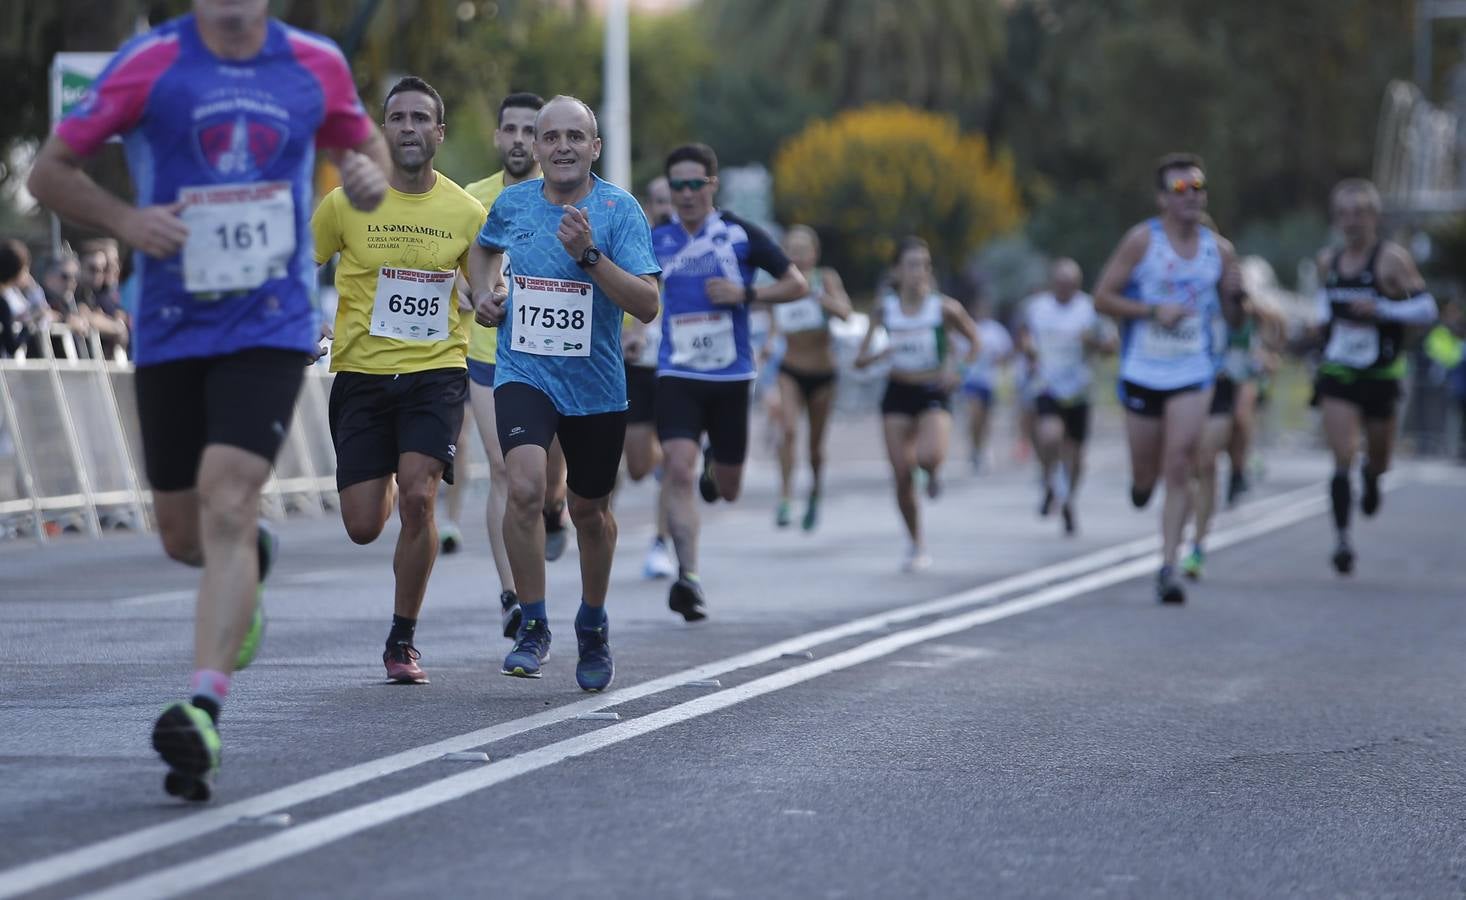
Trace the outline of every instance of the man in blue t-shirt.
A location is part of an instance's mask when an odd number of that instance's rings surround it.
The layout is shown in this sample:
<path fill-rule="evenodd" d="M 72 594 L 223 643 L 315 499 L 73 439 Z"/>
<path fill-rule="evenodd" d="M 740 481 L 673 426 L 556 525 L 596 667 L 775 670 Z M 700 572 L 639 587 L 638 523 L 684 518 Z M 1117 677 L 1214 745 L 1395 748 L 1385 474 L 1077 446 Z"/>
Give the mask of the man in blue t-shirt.
<path fill-rule="evenodd" d="M 195 664 L 190 700 L 170 705 L 154 725 L 153 745 L 171 768 L 164 789 L 191 800 L 206 800 L 221 753 L 215 721 L 234 672 L 252 661 L 263 626 L 258 590 L 273 557 L 273 537 L 257 520 L 260 494 L 288 428 L 296 397 L 319 336 L 309 222 L 313 196 L 311 173 L 318 145 L 333 157 L 352 206 L 374 210 L 386 192 L 387 146 L 359 101 L 346 59 L 331 41 L 268 18 L 268 0 L 194 0 L 192 11 L 124 44 L 82 103 L 61 122 L 38 156 L 28 187 L 41 203 L 82 226 L 110 233 L 136 250 L 135 379 L 144 458 L 162 543 L 169 557 L 204 569 L 197 605 Z M 85 173 L 82 163 L 114 135 L 122 137 L 138 199 L 133 206 L 100 186 Z"/>
<path fill-rule="evenodd" d="M 627 394 L 621 346 L 623 312 L 647 323 L 658 314 L 657 261 L 652 251 L 649 226 L 634 196 L 590 174 L 602 147 L 594 114 L 583 101 L 562 95 L 545 104 L 537 116 L 533 151 L 544 177 L 510 186 L 499 195 L 469 257 L 470 277 L 478 322 L 499 328 L 494 390 L 498 430 L 510 484 L 503 536 L 523 615 L 514 646 L 500 670 L 507 676 L 538 678 L 552 639 L 546 616 L 543 509 L 548 447 L 557 435 L 566 460 L 569 509 L 581 554 L 582 602 L 574 624 L 579 648 L 576 681 L 586 691 L 606 690 L 613 678 L 605 604 L 617 531 L 610 507 L 624 440 Z M 507 290 L 501 285 L 501 261 L 506 252 L 510 261 Z"/>
<path fill-rule="evenodd" d="M 669 593 L 669 607 L 690 622 L 706 618 L 705 600 L 698 573 L 699 516 L 692 494 L 696 483 L 705 501 L 735 500 L 739 494 L 747 448 L 750 390 L 756 371 L 749 331 L 749 307 L 753 302 L 780 303 L 807 296 L 806 280 L 771 237 L 757 226 L 713 206 L 718 187 L 718 162 L 713 149 L 704 144 L 688 144 L 671 151 L 665 166 L 676 212 L 676 221 L 657 227 L 652 240 L 663 271 L 664 309 L 655 406 L 658 437 L 665 453 L 664 502 L 680 572 Z M 754 275 L 760 268 L 776 279 L 773 283 L 755 287 Z M 704 460 L 701 443 L 705 433 L 710 443 Z"/>

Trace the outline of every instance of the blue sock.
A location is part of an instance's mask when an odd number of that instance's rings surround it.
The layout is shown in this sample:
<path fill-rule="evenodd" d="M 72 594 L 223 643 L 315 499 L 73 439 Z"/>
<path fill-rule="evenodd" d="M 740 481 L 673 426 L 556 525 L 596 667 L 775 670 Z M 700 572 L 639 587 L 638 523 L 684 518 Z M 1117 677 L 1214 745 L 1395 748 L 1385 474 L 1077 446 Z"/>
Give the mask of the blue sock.
<path fill-rule="evenodd" d="M 604 607 L 591 607 L 582 599 L 575 621 L 575 628 L 582 630 L 589 630 L 604 627 L 607 621 L 607 617 Z"/>
<path fill-rule="evenodd" d="M 542 598 L 536 601 L 528 602 L 521 600 L 520 604 L 525 621 L 534 620 L 543 622 L 547 622 L 546 600 Z"/>

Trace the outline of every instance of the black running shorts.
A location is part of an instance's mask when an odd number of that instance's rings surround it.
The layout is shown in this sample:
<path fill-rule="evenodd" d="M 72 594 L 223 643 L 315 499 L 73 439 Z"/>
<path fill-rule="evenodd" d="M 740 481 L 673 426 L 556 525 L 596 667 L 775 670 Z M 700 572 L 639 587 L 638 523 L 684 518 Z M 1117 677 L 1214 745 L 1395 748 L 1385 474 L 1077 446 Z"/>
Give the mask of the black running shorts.
<path fill-rule="evenodd" d="M 712 458 L 718 463 L 729 466 L 740 466 L 746 461 L 749 431 L 750 381 L 713 381 L 661 375 L 657 381 L 656 404 L 657 433 L 661 442 L 681 438 L 700 443 L 703 433 L 707 434 L 710 443 Z"/>
<path fill-rule="evenodd" d="M 466 369 L 448 368 L 395 375 L 341 372 L 336 375 L 331 391 L 329 409 L 330 428 L 337 456 L 336 476 L 338 491 L 359 483 L 384 477 L 397 472 L 401 455 L 412 451 L 444 462 L 443 480 L 452 485 L 457 441 L 462 425 L 468 386 Z"/>
<path fill-rule="evenodd" d="M 897 415 L 915 418 L 927 412 L 940 410 L 951 413 L 951 394 L 935 384 L 916 384 L 889 380 L 881 402 L 881 411 L 883 415 Z"/>
<path fill-rule="evenodd" d="M 1395 416 L 1401 393 L 1401 385 L 1398 379 L 1360 377 L 1349 379 L 1326 373 L 1317 376 L 1315 386 L 1316 398 L 1329 397 L 1347 402 L 1359 408 L 1364 419 L 1375 421 L 1389 420 Z"/>
<path fill-rule="evenodd" d="M 1090 403 L 1086 400 L 1067 402 L 1059 401 L 1049 394 L 1040 394 L 1035 401 L 1035 412 L 1038 417 L 1055 416 L 1061 419 L 1066 437 L 1075 443 L 1081 444 L 1086 441 L 1089 429 L 1090 417 Z"/>
<path fill-rule="evenodd" d="M 627 364 L 625 368 L 628 400 L 627 425 L 655 425 L 655 404 L 657 384 L 656 368 L 646 366 L 637 366 Z"/>
<path fill-rule="evenodd" d="M 520 382 L 508 382 L 497 387 L 494 393 L 498 434 L 505 456 L 517 447 L 532 444 L 547 450 L 557 435 L 566 460 L 568 489 L 581 498 L 598 499 L 609 495 L 614 488 L 620 466 L 626 427 L 626 411 L 576 416 L 562 415 L 548 396 L 536 388 Z"/>
<path fill-rule="evenodd" d="M 194 488 L 204 448 L 216 444 L 240 448 L 274 463 L 287 432 L 310 357 L 302 352 L 268 348 L 253 348 L 222 356 L 193 358 L 139 367 L 134 375 L 146 475 L 152 488 L 163 493 Z"/>
<path fill-rule="evenodd" d="M 1142 386 L 1129 381 L 1121 381 L 1119 387 L 1119 399 L 1127 411 L 1148 418 L 1160 418 L 1164 416 L 1166 404 L 1172 397 L 1194 391 L 1205 390 L 1209 385 L 1205 383 L 1194 384 L 1172 389 L 1155 389 Z"/>

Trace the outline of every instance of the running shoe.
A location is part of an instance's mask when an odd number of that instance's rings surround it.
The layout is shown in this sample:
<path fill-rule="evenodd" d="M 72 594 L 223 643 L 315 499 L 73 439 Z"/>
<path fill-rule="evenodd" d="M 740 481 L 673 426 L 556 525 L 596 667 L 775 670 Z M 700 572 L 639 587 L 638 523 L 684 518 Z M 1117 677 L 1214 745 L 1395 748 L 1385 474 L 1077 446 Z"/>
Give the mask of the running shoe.
<path fill-rule="evenodd" d="M 1052 512 L 1056 498 L 1055 493 L 1052 487 L 1046 485 L 1039 509 L 1039 513 L 1040 517 L 1048 517 Z"/>
<path fill-rule="evenodd" d="M 686 577 L 679 577 L 673 584 L 669 592 L 668 605 L 671 610 L 679 614 L 688 622 L 700 621 L 706 618 L 705 599 L 700 582 Z"/>
<path fill-rule="evenodd" d="M 1351 547 L 1346 539 L 1340 538 L 1332 557 L 1332 563 L 1339 575 L 1348 575 L 1352 573 L 1354 567 L 1355 555 Z"/>
<path fill-rule="evenodd" d="M 1077 525 L 1075 515 L 1071 506 L 1066 502 L 1061 508 L 1061 514 L 1063 523 L 1064 533 L 1067 536 L 1074 536 L 1077 532 Z"/>
<path fill-rule="evenodd" d="M 673 577 L 677 572 L 677 567 L 663 537 L 657 536 L 653 540 L 644 560 L 643 577 L 649 580 L 654 580 Z"/>
<path fill-rule="evenodd" d="M 1204 552 L 1200 546 L 1193 546 L 1192 550 L 1180 561 L 1180 567 L 1183 574 L 1191 580 L 1196 581 L 1202 577 L 1205 559 Z"/>
<path fill-rule="evenodd" d="M 778 528 L 786 528 L 791 525 L 792 521 L 791 501 L 782 498 L 777 504 L 775 521 Z"/>
<path fill-rule="evenodd" d="M 1240 470 L 1234 470 L 1230 476 L 1227 494 L 1227 505 L 1234 508 L 1243 496 L 1248 491 L 1249 487 L 1245 473 Z"/>
<path fill-rule="evenodd" d="M 699 489 L 702 499 L 709 504 L 716 502 L 719 497 L 718 488 L 713 473 L 713 461 L 711 444 L 704 449 L 704 467 L 698 482 Z"/>
<path fill-rule="evenodd" d="M 1363 514 L 1367 517 L 1373 517 L 1379 510 L 1381 503 L 1381 494 L 1379 488 L 1379 476 L 1371 474 L 1366 468 L 1362 473 L 1363 490 L 1362 488 L 1360 507 Z"/>
<path fill-rule="evenodd" d="M 808 499 L 806 509 L 802 521 L 802 529 L 806 532 L 811 532 L 817 528 L 819 517 L 819 495 L 812 493 Z"/>
<path fill-rule="evenodd" d="M 257 537 L 259 582 L 257 586 L 255 604 L 249 628 L 236 655 L 234 670 L 238 671 L 247 668 L 255 658 L 262 640 L 265 623 L 263 604 L 264 583 L 271 571 L 278 553 L 278 535 L 266 520 L 260 519 L 257 525 Z"/>
<path fill-rule="evenodd" d="M 530 619 L 525 621 L 518 632 L 515 645 L 505 659 L 500 673 L 507 676 L 529 678 L 541 678 L 541 664 L 549 658 L 551 639 L 551 633 L 545 621 Z"/>
<path fill-rule="evenodd" d="M 934 501 L 938 499 L 942 492 L 942 483 L 936 471 L 932 470 L 927 473 L 925 489 L 929 499 Z"/>
<path fill-rule="evenodd" d="M 1185 593 L 1171 566 L 1161 566 L 1157 577 L 1156 588 L 1157 599 L 1161 604 L 1172 605 L 1185 604 Z"/>
<path fill-rule="evenodd" d="M 265 625 L 265 618 L 263 608 L 263 585 L 259 585 L 256 591 L 256 598 L 249 629 L 244 638 L 237 653 L 234 667 L 235 671 L 243 670 L 249 666 L 256 657 L 262 638 Z"/>
<path fill-rule="evenodd" d="M 405 641 L 400 641 L 387 647 L 383 654 L 383 662 L 386 669 L 388 682 L 398 684 L 429 684 L 429 678 L 419 664 L 420 654 L 413 645 Z"/>
<path fill-rule="evenodd" d="M 545 558 L 547 562 L 553 562 L 562 557 L 568 545 L 568 530 L 564 522 L 563 507 L 555 511 L 547 511 L 543 513 L 545 528 Z"/>
<path fill-rule="evenodd" d="M 614 666 L 608 643 L 608 624 L 604 624 L 600 627 L 592 629 L 575 628 L 578 647 L 578 659 L 575 672 L 577 684 L 586 692 L 599 692 L 608 688 L 614 679 Z"/>
<path fill-rule="evenodd" d="M 906 573 L 919 573 L 928 570 L 932 565 L 932 559 L 924 549 L 911 544 L 902 563 L 901 570 Z"/>
<path fill-rule="evenodd" d="M 462 536 L 460 528 L 454 523 L 448 522 L 439 525 L 439 542 L 441 552 L 446 555 L 453 555 L 462 547 Z"/>
<path fill-rule="evenodd" d="M 505 590 L 500 593 L 502 631 L 505 638 L 513 639 L 517 636 L 523 616 L 515 591 Z"/>
<path fill-rule="evenodd" d="M 221 742 L 215 723 L 208 713 L 187 701 L 180 701 L 166 707 L 155 723 L 152 734 L 152 746 L 169 768 L 163 787 L 169 795 L 196 802 L 207 801 L 211 796 L 213 779 L 221 762 Z"/>

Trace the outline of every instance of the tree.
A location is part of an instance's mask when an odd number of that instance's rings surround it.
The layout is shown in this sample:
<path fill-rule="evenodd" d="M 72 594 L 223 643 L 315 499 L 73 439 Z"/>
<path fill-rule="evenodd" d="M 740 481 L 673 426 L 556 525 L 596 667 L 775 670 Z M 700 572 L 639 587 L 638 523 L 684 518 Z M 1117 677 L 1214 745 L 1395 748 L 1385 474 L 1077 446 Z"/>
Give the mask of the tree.
<path fill-rule="evenodd" d="M 826 239 L 826 256 L 858 290 L 875 283 L 902 236 L 915 233 L 929 241 L 938 266 L 954 271 L 981 243 L 1018 227 L 1022 213 L 1011 158 L 992 153 L 984 136 L 961 133 L 955 118 L 893 104 L 869 106 L 812 123 L 779 148 L 774 164 L 777 207 L 783 220 L 813 225 Z"/>

